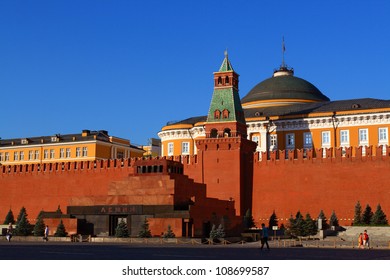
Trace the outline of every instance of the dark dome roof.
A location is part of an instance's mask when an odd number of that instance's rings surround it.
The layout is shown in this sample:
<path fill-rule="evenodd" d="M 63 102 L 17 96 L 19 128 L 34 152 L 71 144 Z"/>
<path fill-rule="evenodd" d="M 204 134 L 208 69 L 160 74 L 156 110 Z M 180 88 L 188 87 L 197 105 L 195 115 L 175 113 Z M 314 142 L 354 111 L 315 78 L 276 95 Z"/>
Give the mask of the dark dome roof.
<path fill-rule="evenodd" d="M 282 68 L 274 72 L 274 76 L 261 82 L 254 87 L 250 91 L 246 96 L 242 98 L 241 102 L 245 107 L 245 103 L 256 103 L 256 101 L 263 102 L 270 102 L 275 101 L 275 106 L 279 105 L 277 101 L 282 99 L 286 100 L 291 99 L 297 99 L 309 102 L 316 102 L 329 101 L 329 98 L 322 94 L 321 91 L 309 82 L 303 79 L 293 76 L 293 70 Z"/>

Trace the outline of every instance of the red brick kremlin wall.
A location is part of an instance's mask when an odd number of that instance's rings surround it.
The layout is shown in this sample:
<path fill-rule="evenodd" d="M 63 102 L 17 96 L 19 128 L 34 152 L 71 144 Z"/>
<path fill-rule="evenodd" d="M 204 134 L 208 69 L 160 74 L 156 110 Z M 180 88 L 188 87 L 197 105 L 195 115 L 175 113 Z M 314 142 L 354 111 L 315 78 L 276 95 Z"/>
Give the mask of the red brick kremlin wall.
<path fill-rule="evenodd" d="M 316 151 L 308 151 L 306 155 L 301 150 L 287 152 L 283 151 L 271 153 L 268 161 L 266 154 L 255 153 L 253 167 L 253 196 L 252 213 L 258 227 L 262 222 L 266 223 L 274 210 L 279 220 L 279 226 L 299 211 L 304 215 L 308 212 L 312 218 L 317 218 L 322 209 L 329 220 L 334 209 L 341 225 L 352 225 L 355 205 L 359 200 L 363 211 L 368 203 L 374 213 L 379 203 L 390 221 L 390 148 L 383 156 L 382 147 L 366 147 L 366 154 L 362 156 L 362 148 L 358 147 L 353 152 L 353 148 L 347 148 L 343 156 L 341 148 L 334 151 L 332 149 L 326 150 L 324 155 L 321 148 Z M 184 170 L 186 175 L 197 180 L 202 180 L 202 156 L 184 157 L 180 160 L 185 164 Z M 220 161 L 213 180 L 220 178 L 221 174 L 227 174 L 237 172 L 232 169 L 229 161 Z"/>
<path fill-rule="evenodd" d="M 259 155 L 263 158 L 267 155 L 256 154 L 254 166 L 253 208 L 252 212 L 257 223 L 268 220 L 274 210 L 279 220 L 279 225 L 286 222 L 290 215 L 295 216 L 298 210 L 305 216 L 307 212 L 315 219 L 322 209 L 329 220 L 334 209 L 341 225 L 352 225 L 355 205 L 359 200 L 363 211 L 368 203 L 374 213 L 378 204 L 380 204 L 388 219 L 390 218 L 390 152 L 388 148 L 386 155 L 382 155 L 382 150 L 378 148 L 376 156 L 372 156 L 373 149 L 367 148 L 366 156 L 362 156 L 362 148 L 356 148 L 356 157 L 352 157 L 352 149 L 348 149 L 345 156 L 341 156 L 341 150 L 336 150 L 336 155 L 332 156 L 332 150 L 326 151 L 326 157 L 322 158 L 322 153 L 321 149 L 315 152 L 309 152 L 304 159 L 303 152 L 297 151 L 290 152 L 286 157 L 284 152 L 279 154 L 279 160 L 276 153 L 271 154 L 270 160 L 260 160 Z M 313 157 L 314 153 L 318 156 Z"/>
<path fill-rule="evenodd" d="M 16 218 L 22 206 L 26 208 L 29 220 L 34 223 L 37 216 L 41 210 L 46 211 L 56 211 L 59 205 L 63 213 L 66 213 L 66 208 L 72 200 L 78 202 L 78 205 L 93 205 L 93 197 L 107 197 L 109 189 L 110 182 L 124 178 L 134 173 L 133 165 L 134 160 L 119 161 L 113 160 L 77 163 L 53 164 L 9 166 L 0 166 L 0 223 L 4 219 L 11 207 L 16 220 Z"/>
<path fill-rule="evenodd" d="M 321 151 L 308 152 L 305 158 L 301 151 L 292 151 L 286 156 L 283 152 L 271 154 L 269 161 L 264 154 L 255 154 L 253 166 L 253 203 L 252 212 L 257 225 L 269 218 L 274 210 L 279 220 L 279 224 L 285 223 L 292 213 L 294 216 L 299 209 L 304 216 L 308 211 L 314 219 L 322 209 L 328 218 L 334 209 L 341 225 L 351 225 L 354 214 L 354 207 L 358 200 L 364 209 L 368 203 L 374 212 L 378 203 L 386 213 L 390 218 L 390 151 L 388 147 L 385 155 L 380 151 L 373 153 L 369 147 L 363 157 L 361 149 L 356 149 L 356 156 L 352 158 L 352 149 L 347 150 L 344 157 L 338 149 L 333 156 L 332 151 L 326 151 L 327 156 L 323 159 Z M 9 167 L 5 166 L 0 166 L 0 219 L 4 219 L 10 207 L 16 216 L 22 206 L 26 207 L 29 217 L 33 222 L 40 210 L 55 211 L 59 205 L 65 214 L 67 205 L 75 205 L 92 205 L 97 198 L 107 197 L 113 182 L 123 180 L 134 173 L 134 159 L 121 161 L 97 161 L 95 167 L 93 162 L 75 163 L 45 165 L 37 165 Z M 202 157 L 174 157 L 184 164 L 184 174 L 189 176 L 196 183 L 203 183 Z M 220 170 L 215 170 L 215 180 L 223 174 L 229 174 L 228 171 L 235 172 L 229 162 L 225 164 L 221 160 L 218 166 Z M 223 209 L 231 214 L 232 205 L 228 205 Z M 202 211 L 196 207 L 191 211 Z M 210 203 L 216 203 L 211 198 Z M 180 198 L 180 191 L 177 191 Z"/>

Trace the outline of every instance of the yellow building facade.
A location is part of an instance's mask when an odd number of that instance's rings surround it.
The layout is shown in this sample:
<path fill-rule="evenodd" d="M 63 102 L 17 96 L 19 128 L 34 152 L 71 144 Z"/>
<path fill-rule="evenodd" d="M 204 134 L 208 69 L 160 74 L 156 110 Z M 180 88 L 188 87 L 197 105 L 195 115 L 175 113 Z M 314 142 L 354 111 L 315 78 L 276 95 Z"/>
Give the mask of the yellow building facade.
<path fill-rule="evenodd" d="M 274 71 L 272 77 L 258 83 L 241 100 L 242 106 L 244 110 L 247 129 L 249 139 L 257 143 L 257 151 L 261 152 L 283 150 L 331 148 L 363 147 L 363 155 L 367 146 L 383 146 L 383 153 L 386 153 L 389 142 L 390 116 L 390 100 L 366 98 L 346 100 L 332 101 L 312 84 L 305 80 L 294 76 L 294 70 L 283 64 L 279 69 Z M 207 116 L 189 118 L 179 122 L 167 123 L 158 134 L 162 143 L 162 156 L 194 155 L 198 153 L 194 140 L 206 137 L 204 127 Z"/>
<path fill-rule="evenodd" d="M 97 131 L 84 130 L 80 134 L 70 134 L 62 135 L 58 134 L 50 136 L 35 137 L 12 139 L 0 139 L 0 165 L 6 165 L 27 164 L 82 161 L 91 161 L 99 159 L 113 159 L 135 157 L 142 157 L 144 150 L 135 146 L 131 145 L 129 140 L 109 135 L 107 131 L 101 130 Z"/>

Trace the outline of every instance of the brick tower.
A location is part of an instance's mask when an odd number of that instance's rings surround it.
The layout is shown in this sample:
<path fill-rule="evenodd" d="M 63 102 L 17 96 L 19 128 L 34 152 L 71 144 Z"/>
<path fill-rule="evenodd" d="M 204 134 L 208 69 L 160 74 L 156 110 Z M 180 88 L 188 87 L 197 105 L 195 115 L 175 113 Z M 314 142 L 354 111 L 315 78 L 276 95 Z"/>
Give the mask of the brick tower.
<path fill-rule="evenodd" d="M 206 137 L 196 141 L 198 153 L 202 166 L 202 181 L 207 184 L 207 196 L 227 200 L 234 200 L 238 215 L 244 215 L 247 210 L 251 208 L 252 202 L 253 170 L 253 155 L 257 144 L 247 139 L 247 131 L 245 119 L 239 95 L 238 86 L 238 75 L 234 70 L 228 58 L 227 52 L 225 52 L 225 57 L 218 72 L 214 72 L 214 89 L 205 127 Z"/>

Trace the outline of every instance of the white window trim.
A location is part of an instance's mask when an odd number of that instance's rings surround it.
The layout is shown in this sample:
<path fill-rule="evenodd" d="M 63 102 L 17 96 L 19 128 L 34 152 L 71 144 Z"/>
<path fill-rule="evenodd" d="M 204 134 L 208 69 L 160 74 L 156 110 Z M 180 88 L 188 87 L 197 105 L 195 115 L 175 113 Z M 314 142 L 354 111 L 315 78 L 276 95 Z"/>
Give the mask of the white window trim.
<path fill-rule="evenodd" d="M 182 154 L 185 155 L 189 155 L 190 153 L 190 143 L 188 142 L 182 142 Z M 184 147 L 187 146 L 187 151 L 185 151 Z"/>
<path fill-rule="evenodd" d="M 378 128 L 378 144 L 381 145 L 388 145 L 389 141 L 388 128 L 386 127 L 382 127 Z M 381 130 L 384 130 L 385 132 L 386 138 L 384 139 L 380 139 Z"/>
<path fill-rule="evenodd" d="M 330 148 L 331 146 L 331 136 L 330 131 L 322 131 L 321 136 L 321 144 L 322 148 Z M 328 142 L 324 142 L 324 135 L 327 135 Z"/>
<path fill-rule="evenodd" d="M 368 146 L 369 144 L 369 139 L 368 128 L 362 128 L 364 129 L 359 129 L 358 134 L 359 139 L 358 140 L 359 146 Z M 365 140 L 361 140 L 361 134 L 364 130 L 365 132 L 366 138 Z"/>
<path fill-rule="evenodd" d="M 169 142 L 167 146 L 167 155 L 169 156 L 173 156 L 174 152 L 174 144 L 173 142 Z"/>
<path fill-rule="evenodd" d="M 350 139 L 349 130 L 340 130 L 340 147 L 349 147 L 350 143 Z M 347 141 L 343 141 L 342 133 L 345 132 L 346 132 Z"/>
<path fill-rule="evenodd" d="M 295 149 L 295 134 L 293 133 L 287 133 L 286 136 L 286 149 Z M 289 141 L 292 141 L 292 143 L 289 143 Z"/>
<path fill-rule="evenodd" d="M 313 143 L 312 136 L 311 132 L 306 132 L 304 133 L 303 134 L 303 147 L 306 149 L 311 149 L 313 147 Z M 310 143 L 306 143 L 306 139 L 310 139 Z"/>

